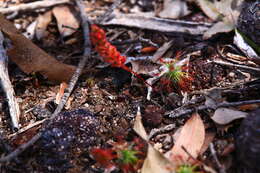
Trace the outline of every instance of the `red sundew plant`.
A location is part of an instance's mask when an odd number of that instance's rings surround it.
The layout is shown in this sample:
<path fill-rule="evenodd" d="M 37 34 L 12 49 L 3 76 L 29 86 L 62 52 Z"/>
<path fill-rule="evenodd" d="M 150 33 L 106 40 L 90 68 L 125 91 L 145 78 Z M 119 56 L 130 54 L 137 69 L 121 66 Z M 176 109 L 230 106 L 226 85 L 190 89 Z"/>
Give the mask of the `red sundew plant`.
<path fill-rule="evenodd" d="M 181 53 L 177 53 L 176 58 L 175 60 L 168 62 L 164 62 L 163 60 L 159 60 L 168 68 L 168 72 L 161 78 L 160 83 L 161 81 L 161 86 L 169 92 L 173 92 L 175 90 L 190 91 L 191 89 L 191 83 L 193 79 L 189 73 L 187 72 L 188 68 L 187 64 L 182 65 L 178 65 L 178 60 L 180 55 L 179 54 Z"/>
<path fill-rule="evenodd" d="M 145 143 L 136 137 L 132 142 L 126 142 L 125 140 L 121 139 L 117 142 L 112 143 L 113 147 L 108 149 L 104 148 L 92 148 L 91 153 L 94 158 L 100 166 L 106 169 L 109 169 L 117 167 L 125 173 L 135 172 L 142 167 L 143 160 L 145 156 L 144 151 Z"/>
<path fill-rule="evenodd" d="M 111 45 L 107 40 L 106 38 L 105 31 L 101 28 L 94 24 L 92 24 L 91 27 L 90 38 L 91 42 L 94 47 L 95 51 L 99 53 L 99 54 L 103 59 L 104 62 L 110 63 L 112 67 L 116 67 L 121 68 L 133 74 L 138 78 L 140 79 L 146 84 L 150 86 L 140 75 L 133 71 L 125 65 L 126 59 L 126 57 L 121 55 L 119 51 L 117 50 L 115 46 Z"/>

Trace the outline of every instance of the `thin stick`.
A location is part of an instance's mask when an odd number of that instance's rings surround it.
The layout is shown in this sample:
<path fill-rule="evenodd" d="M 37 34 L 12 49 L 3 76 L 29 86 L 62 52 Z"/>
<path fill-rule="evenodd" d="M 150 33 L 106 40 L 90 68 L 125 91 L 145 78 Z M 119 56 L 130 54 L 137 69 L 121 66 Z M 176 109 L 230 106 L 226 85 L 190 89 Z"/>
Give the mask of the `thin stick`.
<path fill-rule="evenodd" d="M 48 119 L 42 119 L 44 120 L 37 121 L 34 123 L 28 125 L 20 129 L 18 129 L 20 130 L 14 133 L 9 135 L 8 138 L 10 138 L 14 136 L 18 136 L 16 135 L 23 133 L 28 130 L 36 126 L 38 126 L 47 120 Z"/>
<path fill-rule="evenodd" d="M 82 59 L 80 61 L 76 70 L 71 79 L 69 86 L 66 90 L 61 100 L 61 101 L 53 114 L 51 115 L 50 120 L 56 117 L 61 110 L 62 110 L 70 95 L 85 65 L 87 60 L 90 55 L 91 51 L 90 46 L 91 44 L 88 36 L 89 32 L 88 24 L 88 20 L 84 11 L 83 3 L 82 0 L 78 0 L 77 2 L 76 0 L 77 5 L 79 6 L 82 19 L 82 26 L 84 30 L 84 44 L 85 48 L 84 51 L 84 55 Z M 0 162 L 7 162 L 13 159 L 23 152 L 26 149 L 35 143 L 41 137 L 43 132 L 39 131 L 41 132 L 38 133 L 31 139 L 26 143 L 20 146 L 15 150 L 6 156 L 0 158 Z"/>
<path fill-rule="evenodd" d="M 211 153 L 214 159 L 217 164 L 218 168 L 220 172 L 221 173 L 226 173 L 225 167 L 220 164 L 222 163 L 220 163 L 218 158 L 216 154 L 216 149 L 215 151 L 214 146 L 211 142 L 209 145 Z"/>
<path fill-rule="evenodd" d="M 6 8 L 0 8 L 0 13 L 5 14 L 13 13 L 14 12 L 16 13 L 22 11 L 26 11 L 33 10 L 41 8 L 46 8 L 61 4 L 68 3 L 71 1 L 69 0 L 45 0 L 43 1 L 39 1 L 25 4 L 21 4 L 19 5 L 13 6 Z"/>
<path fill-rule="evenodd" d="M 190 108 L 180 107 L 172 111 L 165 113 L 164 115 L 168 116 L 173 118 L 185 115 L 190 114 L 195 111 L 197 110 L 198 111 L 209 109 L 213 109 L 212 108 L 205 105 L 201 105 L 196 108 Z M 251 104 L 260 103 L 260 100 L 249 100 L 245 101 L 233 102 L 228 102 L 220 103 L 216 105 L 215 109 L 223 107 L 234 107 L 244 105 Z"/>
<path fill-rule="evenodd" d="M 227 66 L 236 67 L 243 69 L 255 71 L 259 73 L 260 71 L 260 69 L 258 68 L 256 68 L 248 66 L 236 64 L 231 63 L 222 61 L 209 61 L 215 63 L 216 64 L 223 65 Z"/>
<path fill-rule="evenodd" d="M 3 43 L 4 45 L 4 37 L 1 31 L 0 32 L 0 77 L 1 85 L 6 95 L 7 100 L 9 108 L 12 124 L 13 129 L 18 130 L 19 128 L 19 119 L 20 113 L 19 106 L 15 97 L 15 93 L 10 80 L 9 78 L 8 69 L 8 58 Z"/>
<path fill-rule="evenodd" d="M 156 136 L 160 134 L 168 132 L 173 130 L 177 127 L 176 126 L 175 124 L 171 124 L 164 126 L 158 129 L 152 129 L 149 135 L 148 139 L 150 140 Z"/>
<path fill-rule="evenodd" d="M 10 161 L 16 157 L 20 154 L 26 149 L 32 145 L 41 137 L 42 133 L 43 132 L 40 132 L 37 134 L 26 143 L 25 143 L 21 145 L 15 150 L 6 156 L 2 157 L 1 159 L 0 157 L 0 162 L 6 162 Z"/>
<path fill-rule="evenodd" d="M 98 17 L 95 21 L 95 23 L 99 24 L 100 23 L 107 20 L 110 16 L 111 14 L 114 10 L 115 9 L 121 4 L 123 0 L 115 0 L 114 2 L 104 14 Z"/>
<path fill-rule="evenodd" d="M 102 21 L 101 25 L 117 25 L 129 27 L 136 27 L 134 28 L 153 30 L 161 32 L 174 33 L 182 33 L 194 35 L 201 35 L 209 29 L 209 28 L 213 25 L 208 23 L 202 22 L 204 23 L 193 22 L 180 20 L 164 19 L 156 17 L 154 17 L 150 15 L 151 13 L 126 14 L 120 13 L 113 13 L 116 15 L 110 20 L 106 21 Z"/>
<path fill-rule="evenodd" d="M 84 9 L 85 9 L 84 5 L 82 0 L 76 0 L 76 3 L 80 10 L 81 21 L 84 37 L 84 53 L 82 58 L 79 63 L 77 68 L 70 81 L 68 88 L 66 89 L 64 94 L 59 105 L 57 107 L 51 118 L 52 119 L 58 115 L 61 111 L 66 103 L 68 99 L 71 94 L 72 90 L 73 90 L 76 83 L 82 71 L 86 64 L 87 60 L 90 56 L 91 52 L 91 43 L 89 37 L 89 21 L 87 17 Z"/>

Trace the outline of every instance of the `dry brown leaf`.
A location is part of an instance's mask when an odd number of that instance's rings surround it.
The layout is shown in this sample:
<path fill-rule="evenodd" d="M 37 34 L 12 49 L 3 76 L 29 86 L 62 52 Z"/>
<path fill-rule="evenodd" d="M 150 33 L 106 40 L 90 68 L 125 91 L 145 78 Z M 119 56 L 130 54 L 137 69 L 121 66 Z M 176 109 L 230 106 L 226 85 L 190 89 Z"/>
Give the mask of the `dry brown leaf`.
<path fill-rule="evenodd" d="M 203 38 L 206 39 L 210 38 L 212 36 L 217 33 L 225 32 L 229 32 L 235 28 L 236 22 L 240 13 L 241 7 L 244 0 L 226 0 L 220 1 L 214 0 L 213 2 L 209 0 L 197 0 L 198 3 L 203 12 L 209 17 L 214 20 L 221 20 L 212 26 L 209 30 L 204 33 Z"/>
<path fill-rule="evenodd" d="M 205 138 L 205 128 L 202 120 L 201 119 L 199 114 L 193 114 L 192 116 L 185 124 L 182 128 L 181 132 L 174 146 L 170 151 L 166 153 L 166 157 L 170 159 L 172 163 L 176 164 L 178 166 L 184 164 L 190 164 L 194 163 L 194 162 L 193 158 L 197 158 L 200 152 L 204 142 Z M 186 153 L 183 149 L 183 146 L 187 151 Z M 190 156 L 191 154 L 192 158 Z"/>
<path fill-rule="evenodd" d="M 234 110 L 233 110 L 229 108 L 218 108 L 214 113 L 214 114 L 211 118 L 213 121 L 220 125 L 224 125 L 228 124 L 233 121 L 237 119 L 244 118 L 247 116 L 247 113 L 245 112 Z"/>
<path fill-rule="evenodd" d="M 216 134 L 215 132 L 206 132 L 205 137 L 205 139 L 202 147 L 201 148 L 199 156 L 200 155 L 202 155 L 205 151 L 206 153 L 206 151 L 208 148 L 210 143 L 213 142 L 214 139 Z"/>
<path fill-rule="evenodd" d="M 227 21 L 222 21 L 218 22 L 215 24 L 208 30 L 204 33 L 203 38 L 203 39 L 207 39 L 218 33 L 226 33 L 232 31 L 234 28 L 234 24 Z"/>
<path fill-rule="evenodd" d="M 209 17 L 214 20 L 216 20 L 221 17 L 221 15 L 216 6 L 211 1 L 207 0 L 197 0 L 197 2 L 199 5 L 202 11 Z"/>
<path fill-rule="evenodd" d="M 164 173 L 171 173 L 171 171 L 174 168 L 171 162 L 166 158 L 157 150 L 153 148 L 153 147 L 148 141 L 148 136 L 143 126 L 141 119 L 140 109 L 139 109 L 136 116 L 133 130 L 134 129 L 138 135 L 142 137 L 143 139 L 148 142 L 148 150 L 146 159 L 145 160 L 141 170 L 141 173 L 159 173 L 157 172 Z"/>
<path fill-rule="evenodd" d="M 179 0 L 164 0 L 164 5 L 163 9 L 159 14 L 159 16 L 163 18 L 167 18 L 176 19 L 187 15 L 191 13 L 190 12 L 188 9 L 187 2 Z"/>
<path fill-rule="evenodd" d="M 39 40 L 45 36 L 46 32 L 46 30 L 48 26 L 52 19 L 52 11 L 48 11 L 46 12 L 42 15 L 40 15 L 37 19 L 36 34 L 36 38 Z"/>
<path fill-rule="evenodd" d="M 138 110 L 135 120 L 134 126 L 133 128 L 137 134 L 141 137 L 146 141 L 148 140 L 148 136 L 143 126 L 141 118 L 140 108 L 138 108 Z"/>
<path fill-rule="evenodd" d="M 132 66 L 132 70 L 137 73 L 140 74 L 149 74 L 149 72 L 153 71 L 159 68 L 159 65 L 149 60 L 134 60 L 130 61 L 130 62 Z"/>
<path fill-rule="evenodd" d="M 65 37 L 70 35 L 74 33 L 79 27 L 79 22 L 72 12 L 69 7 L 65 5 L 60 5 L 62 6 L 58 6 L 52 9 L 54 15 L 56 19 L 58 24 L 58 28 L 60 33 L 62 37 Z"/>
<path fill-rule="evenodd" d="M 3 15 L 0 15 L 0 28 L 4 33 L 10 39 L 12 43 L 12 47 L 8 51 L 7 53 L 11 60 L 17 64 L 25 73 L 29 73 L 38 72 L 45 76 L 50 80 L 58 82 L 65 82 L 69 81 L 71 77 L 75 70 L 74 66 L 64 64 L 58 61 L 54 58 L 38 47 L 28 39 L 23 36 L 15 27 L 12 23 L 5 19 Z"/>
<path fill-rule="evenodd" d="M 172 41 L 168 41 L 170 42 L 165 42 L 155 53 L 152 58 L 153 63 L 154 62 L 157 62 L 161 57 L 162 59 L 162 57 L 166 52 L 167 51 L 168 51 L 171 46 L 172 46 L 174 42 Z"/>
<path fill-rule="evenodd" d="M 174 168 L 169 160 L 164 157 L 158 150 L 154 149 L 152 145 L 150 145 L 149 143 L 147 156 L 143 164 L 141 171 L 141 173 L 171 173 Z"/>

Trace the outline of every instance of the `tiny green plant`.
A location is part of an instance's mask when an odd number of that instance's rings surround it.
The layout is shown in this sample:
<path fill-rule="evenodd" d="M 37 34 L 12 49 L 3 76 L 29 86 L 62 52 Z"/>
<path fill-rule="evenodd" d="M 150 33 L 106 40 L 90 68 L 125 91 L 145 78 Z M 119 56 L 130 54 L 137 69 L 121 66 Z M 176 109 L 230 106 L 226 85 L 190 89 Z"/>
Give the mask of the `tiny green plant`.
<path fill-rule="evenodd" d="M 175 66 L 175 63 L 173 62 L 171 63 L 167 63 L 166 65 L 168 68 L 168 72 L 166 74 L 167 77 L 174 82 L 178 84 L 182 79 L 188 77 L 188 74 L 182 70 L 183 69 L 179 66 Z"/>
<path fill-rule="evenodd" d="M 177 92 L 182 91 L 190 91 L 191 87 L 192 78 L 188 72 L 186 72 L 187 68 L 188 68 L 187 65 L 177 65 L 178 60 L 174 60 L 174 61 L 164 63 L 168 70 L 167 71 L 163 77 L 161 79 L 161 84 L 168 92 L 172 92 L 177 90 Z"/>
<path fill-rule="evenodd" d="M 137 154 L 138 152 L 134 150 L 129 149 L 126 149 L 119 151 L 119 160 L 124 164 L 135 164 L 138 160 Z"/>
<path fill-rule="evenodd" d="M 192 165 L 183 165 L 181 166 L 177 169 L 176 173 L 201 173 L 197 171 L 196 172 L 197 166 L 196 165 L 190 166 Z"/>
<path fill-rule="evenodd" d="M 129 142 L 122 138 L 120 141 L 112 143 L 113 148 L 93 148 L 91 152 L 92 155 L 99 165 L 104 168 L 108 170 L 109 169 L 117 167 L 125 173 L 129 173 L 136 172 L 141 166 L 143 162 L 144 156 L 145 154 L 143 153 L 144 147 L 143 140 L 142 142 L 139 138 L 135 138 L 133 141 Z"/>

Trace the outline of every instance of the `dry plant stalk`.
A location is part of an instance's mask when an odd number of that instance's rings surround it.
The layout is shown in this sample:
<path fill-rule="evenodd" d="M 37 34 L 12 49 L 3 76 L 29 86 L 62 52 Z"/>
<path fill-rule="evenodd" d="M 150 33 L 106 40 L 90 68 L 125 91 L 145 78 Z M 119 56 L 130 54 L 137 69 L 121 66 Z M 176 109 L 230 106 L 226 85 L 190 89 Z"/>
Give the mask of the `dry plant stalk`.
<path fill-rule="evenodd" d="M 8 69 L 8 58 L 6 54 L 6 51 L 4 47 L 4 37 L 1 31 L 0 34 L 0 79 L 2 88 L 4 91 L 6 95 L 7 100 L 9 107 L 10 114 L 12 123 L 12 127 L 16 130 L 19 129 L 19 119 L 20 113 L 19 106 L 15 97 L 15 93 L 10 80 L 9 78 Z"/>
<path fill-rule="evenodd" d="M 14 12 L 25 11 L 37 9 L 42 8 L 46 8 L 61 4 L 68 3 L 71 1 L 69 0 L 46 0 L 42 1 L 39 1 L 25 4 L 21 4 L 19 5 L 13 6 L 6 8 L 0 8 L 0 13 L 5 14 L 13 13 Z"/>

